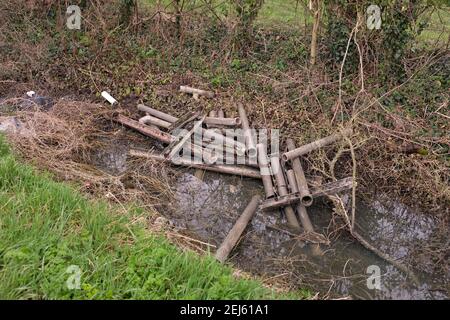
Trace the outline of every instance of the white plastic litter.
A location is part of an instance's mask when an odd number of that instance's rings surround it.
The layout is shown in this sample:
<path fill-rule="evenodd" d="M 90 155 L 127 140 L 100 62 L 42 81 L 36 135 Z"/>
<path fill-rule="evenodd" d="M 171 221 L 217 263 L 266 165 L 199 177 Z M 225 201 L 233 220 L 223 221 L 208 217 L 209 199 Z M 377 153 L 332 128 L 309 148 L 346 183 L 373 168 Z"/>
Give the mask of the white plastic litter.
<path fill-rule="evenodd" d="M 101 96 L 105 99 L 112 105 L 115 105 L 113 104 L 118 103 L 116 99 L 111 96 L 108 92 L 104 91 L 101 94 Z"/>

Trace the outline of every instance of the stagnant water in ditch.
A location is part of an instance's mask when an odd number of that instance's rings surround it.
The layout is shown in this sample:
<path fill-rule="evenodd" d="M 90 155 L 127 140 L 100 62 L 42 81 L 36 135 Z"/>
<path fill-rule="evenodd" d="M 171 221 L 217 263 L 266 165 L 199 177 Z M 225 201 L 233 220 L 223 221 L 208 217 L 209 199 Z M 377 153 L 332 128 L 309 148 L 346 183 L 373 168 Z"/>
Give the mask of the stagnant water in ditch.
<path fill-rule="evenodd" d="M 231 261 L 244 270 L 275 276 L 288 274 L 291 281 L 297 282 L 299 287 L 306 285 L 334 297 L 345 295 L 363 299 L 448 299 L 449 274 L 433 274 L 432 261 L 427 261 L 426 255 L 421 257 L 420 284 L 416 285 L 402 273 L 344 234 L 331 242 L 330 246 L 323 246 L 325 253 L 322 257 L 312 256 L 308 245 L 292 239 L 290 235 L 276 230 L 286 224 L 279 212 L 264 212 L 258 211 L 243 239 L 232 255 Z M 189 230 L 207 242 L 217 245 L 223 240 L 237 218 L 247 204 L 252 195 L 263 192 L 261 185 L 258 181 L 208 173 L 201 181 L 189 172 L 179 177 L 175 190 L 175 200 L 172 205 L 170 218 L 178 228 Z M 437 221 L 431 217 L 413 211 L 396 202 L 385 199 L 367 204 L 360 201 L 357 210 L 358 229 L 372 244 L 395 259 L 412 262 L 417 260 L 418 248 L 433 240 L 435 229 L 439 227 Z M 308 210 L 317 231 L 326 233 L 331 219 L 331 209 L 319 201 Z M 373 271 L 367 273 L 368 266 L 379 266 L 381 273 L 380 289 L 368 289 L 367 280 Z"/>
<path fill-rule="evenodd" d="M 348 296 L 359 299 L 449 299 L 450 270 L 436 272 L 436 263 L 448 263 L 434 261 L 424 248 L 431 242 L 448 251 L 443 256 L 448 259 L 449 237 L 448 229 L 443 231 L 437 218 L 416 212 L 384 196 L 378 195 L 377 200 L 367 203 L 359 200 L 356 213 L 358 231 L 377 248 L 395 258 L 414 266 L 420 281 L 419 286 L 394 267 L 378 257 L 347 235 L 345 231 L 338 232 L 339 237 L 333 237 L 330 246 L 322 246 L 325 255 L 319 257 L 312 255 L 309 246 L 300 241 L 294 240 L 290 235 L 279 230 L 285 227 L 286 222 L 280 212 L 257 212 L 241 241 L 230 256 L 230 262 L 243 270 L 269 277 L 282 277 L 298 288 L 307 287 L 330 297 Z M 263 194 L 262 184 L 255 180 L 207 172 L 201 180 L 194 176 L 190 169 L 179 175 L 173 189 L 175 196 L 172 203 L 163 211 L 166 216 L 177 229 L 185 231 L 206 242 L 218 246 L 225 237 L 251 197 L 256 194 Z M 127 148 L 115 144 L 103 150 L 99 150 L 95 161 L 97 166 L 114 174 L 126 170 Z M 308 211 L 317 232 L 328 234 L 332 212 L 329 206 L 319 200 Z M 379 266 L 381 273 L 380 289 L 368 288 L 367 283 L 369 266 Z"/>

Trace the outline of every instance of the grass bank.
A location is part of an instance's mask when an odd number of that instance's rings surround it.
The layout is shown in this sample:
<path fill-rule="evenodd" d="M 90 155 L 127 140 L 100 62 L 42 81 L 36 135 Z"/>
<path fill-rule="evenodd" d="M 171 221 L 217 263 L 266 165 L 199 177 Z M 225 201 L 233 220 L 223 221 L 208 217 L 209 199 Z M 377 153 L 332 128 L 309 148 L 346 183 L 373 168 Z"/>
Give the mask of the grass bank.
<path fill-rule="evenodd" d="M 221 265 L 209 256 L 200 257 L 194 253 L 181 251 L 161 237 L 150 233 L 142 223 L 136 223 L 145 213 L 137 208 L 130 207 L 126 214 L 117 212 L 107 204 L 88 200 L 69 186 L 52 181 L 50 176 L 37 172 L 29 166 L 17 162 L 0 135 L 0 299 L 249 299 L 272 298 L 300 298 L 300 294 L 278 295 L 257 281 L 234 278 L 231 268 Z M 77 289 L 77 274 L 79 274 L 79 289 Z"/>

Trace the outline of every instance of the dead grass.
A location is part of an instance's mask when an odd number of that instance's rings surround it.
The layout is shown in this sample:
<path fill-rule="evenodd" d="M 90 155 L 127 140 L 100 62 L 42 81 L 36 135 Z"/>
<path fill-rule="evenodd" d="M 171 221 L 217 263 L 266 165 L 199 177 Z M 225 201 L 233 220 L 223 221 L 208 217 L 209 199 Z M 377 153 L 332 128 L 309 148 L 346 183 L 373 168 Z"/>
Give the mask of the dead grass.
<path fill-rule="evenodd" d="M 15 112 L 15 116 L 23 123 L 24 129 L 22 134 L 8 136 L 15 150 L 22 158 L 40 168 L 52 172 L 60 179 L 74 182 L 80 185 L 82 191 L 101 197 L 106 197 L 115 202 L 140 202 L 149 207 L 160 202 L 157 196 L 166 194 L 168 189 L 167 172 L 138 162 L 130 162 L 127 170 L 119 175 L 113 175 L 104 170 L 93 166 L 92 157 L 94 153 L 109 143 L 114 143 L 117 136 L 121 134 L 121 129 L 113 126 L 107 119 L 113 111 L 102 105 L 78 101 L 59 100 L 50 111 L 33 110 Z M 19 106 L 22 99 L 9 99 L 2 103 L 11 106 Z"/>

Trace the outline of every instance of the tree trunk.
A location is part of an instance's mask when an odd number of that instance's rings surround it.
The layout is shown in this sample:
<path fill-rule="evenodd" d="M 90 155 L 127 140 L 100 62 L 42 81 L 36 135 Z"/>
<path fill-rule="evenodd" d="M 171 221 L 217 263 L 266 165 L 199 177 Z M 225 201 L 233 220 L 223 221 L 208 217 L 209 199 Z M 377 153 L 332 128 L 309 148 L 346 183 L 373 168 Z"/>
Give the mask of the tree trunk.
<path fill-rule="evenodd" d="M 310 63 L 311 65 L 315 65 L 316 63 L 317 51 L 317 43 L 319 27 L 320 23 L 321 11 L 321 4 L 320 0 L 311 0 L 311 9 L 313 13 L 313 25 L 311 43 L 310 59 Z"/>

